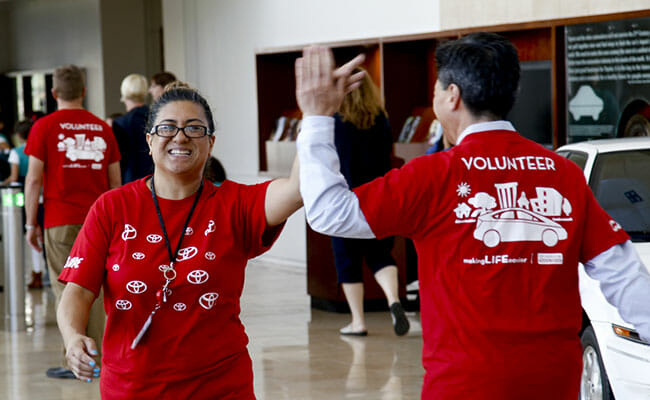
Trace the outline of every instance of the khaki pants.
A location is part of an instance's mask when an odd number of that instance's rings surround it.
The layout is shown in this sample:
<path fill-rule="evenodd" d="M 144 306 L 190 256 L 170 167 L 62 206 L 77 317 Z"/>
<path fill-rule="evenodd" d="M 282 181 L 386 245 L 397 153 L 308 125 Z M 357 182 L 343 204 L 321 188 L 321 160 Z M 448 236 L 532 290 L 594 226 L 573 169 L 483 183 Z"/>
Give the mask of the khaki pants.
<path fill-rule="evenodd" d="M 45 229 L 44 236 L 44 243 L 47 256 L 47 265 L 50 277 L 51 286 L 55 296 L 55 306 L 57 310 L 65 284 L 58 281 L 58 277 L 62 271 L 73 245 L 82 225 L 64 225 Z M 101 348 L 105 325 L 106 317 L 103 305 L 103 290 L 94 302 L 90 310 L 88 323 L 86 334 L 95 341 L 100 357 L 96 360 L 100 365 L 101 357 Z M 63 366 L 68 367 L 64 356 L 63 362 Z"/>

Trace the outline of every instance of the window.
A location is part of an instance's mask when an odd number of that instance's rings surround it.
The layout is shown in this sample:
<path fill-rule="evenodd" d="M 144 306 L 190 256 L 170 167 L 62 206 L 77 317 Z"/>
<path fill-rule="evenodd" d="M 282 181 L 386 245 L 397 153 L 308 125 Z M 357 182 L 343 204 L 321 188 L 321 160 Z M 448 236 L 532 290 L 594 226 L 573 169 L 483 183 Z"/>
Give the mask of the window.
<path fill-rule="evenodd" d="M 570 153 L 567 157 L 567 158 L 575 163 L 584 171 L 585 166 L 588 158 L 587 154 L 585 153 L 575 151 Z"/>
<path fill-rule="evenodd" d="M 632 150 L 601 154 L 596 158 L 589 184 L 593 191 L 599 204 L 618 222 L 635 241 L 650 241 L 650 173 L 650 150 Z"/>
<path fill-rule="evenodd" d="M 535 217 L 528 213 L 520 211 L 518 211 L 517 214 L 518 219 L 525 220 L 535 221 L 537 220 Z"/>
<path fill-rule="evenodd" d="M 515 217 L 514 211 L 507 211 L 505 212 L 504 212 L 499 215 L 499 219 L 514 219 Z"/>

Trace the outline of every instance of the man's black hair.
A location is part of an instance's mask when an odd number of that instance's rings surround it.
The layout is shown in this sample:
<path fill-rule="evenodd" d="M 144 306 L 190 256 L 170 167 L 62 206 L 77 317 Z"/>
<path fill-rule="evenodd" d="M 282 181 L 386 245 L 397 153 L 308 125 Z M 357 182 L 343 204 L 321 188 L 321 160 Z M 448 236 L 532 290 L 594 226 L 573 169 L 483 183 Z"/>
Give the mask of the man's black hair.
<path fill-rule="evenodd" d="M 445 90 L 452 83 L 459 87 L 462 101 L 471 113 L 475 115 L 489 115 L 503 120 L 514 105 L 518 89 L 520 74 L 520 67 L 517 51 L 513 44 L 505 38 L 497 34 L 484 32 L 470 34 L 459 39 L 441 44 L 436 51 L 436 59 L 438 74 L 438 79 Z"/>

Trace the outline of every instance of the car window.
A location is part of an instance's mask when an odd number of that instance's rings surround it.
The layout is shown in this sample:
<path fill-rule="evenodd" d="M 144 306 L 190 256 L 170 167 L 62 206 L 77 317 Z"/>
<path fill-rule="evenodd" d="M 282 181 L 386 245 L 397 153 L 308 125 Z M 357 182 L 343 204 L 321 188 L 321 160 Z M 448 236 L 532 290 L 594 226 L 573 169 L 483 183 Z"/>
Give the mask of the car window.
<path fill-rule="evenodd" d="M 499 219 L 514 219 L 514 211 L 506 211 L 502 213 L 501 213 L 499 217 Z"/>
<path fill-rule="evenodd" d="M 519 211 L 518 210 L 517 215 L 518 219 L 527 220 L 536 221 L 536 218 L 530 214 L 525 212 Z"/>
<path fill-rule="evenodd" d="M 626 230 L 635 241 L 650 241 L 650 150 L 633 150 L 599 154 L 595 160 L 589 184 L 593 191 L 599 204 Z"/>
<path fill-rule="evenodd" d="M 558 154 L 574 162 L 575 163 L 584 171 L 584 170 L 588 157 L 587 153 L 576 151 L 559 151 Z"/>

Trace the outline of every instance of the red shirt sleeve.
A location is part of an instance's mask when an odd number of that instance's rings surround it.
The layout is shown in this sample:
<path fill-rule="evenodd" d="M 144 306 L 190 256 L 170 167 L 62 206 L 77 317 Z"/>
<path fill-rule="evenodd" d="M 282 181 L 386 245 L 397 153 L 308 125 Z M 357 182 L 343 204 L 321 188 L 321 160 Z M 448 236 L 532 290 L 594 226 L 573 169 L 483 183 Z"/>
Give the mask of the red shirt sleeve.
<path fill-rule="evenodd" d="M 244 247 L 249 258 L 255 257 L 267 251 L 275 241 L 281 232 L 284 224 L 273 227 L 269 227 L 266 221 L 265 206 L 266 193 L 271 180 L 263 183 L 255 185 L 241 185 L 240 189 L 239 204 L 240 219 L 243 227 L 244 241 Z"/>
<path fill-rule="evenodd" d="M 427 225 L 438 219 L 433 213 L 434 205 L 439 193 L 438 189 L 440 174 L 448 168 L 448 158 L 437 155 L 416 158 L 399 169 L 393 169 L 385 175 L 354 189 L 359 200 L 362 211 L 370 227 L 377 238 L 399 235 L 415 238 L 427 231 Z"/>
<path fill-rule="evenodd" d="M 67 261 L 58 279 L 62 282 L 73 282 L 93 292 L 98 295 L 104 280 L 106 260 L 108 254 L 112 232 L 112 225 L 110 221 L 111 212 L 105 208 L 111 202 L 106 200 L 106 196 L 102 196 L 92 206 L 76 239 Z"/>
<path fill-rule="evenodd" d="M 46 161 L 46 141 L 47 125 L 46 120 L 40 119 L 35 122 L 31 129 L 26 145 L 25 150 L 25 154 L 35 157 L 44 162 Z"/>
<path fill-rule="evenodd" d="M 622 228 L 597 202 L 592 192 L 586 184 L 584 185 L 585 197 L 585 219 L 582 244 L 579 255 L 581 263 L 585 263 L 613 246 L 624 242 L 630 239 L 626 232 Z"/>

